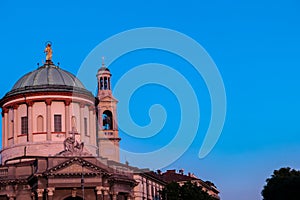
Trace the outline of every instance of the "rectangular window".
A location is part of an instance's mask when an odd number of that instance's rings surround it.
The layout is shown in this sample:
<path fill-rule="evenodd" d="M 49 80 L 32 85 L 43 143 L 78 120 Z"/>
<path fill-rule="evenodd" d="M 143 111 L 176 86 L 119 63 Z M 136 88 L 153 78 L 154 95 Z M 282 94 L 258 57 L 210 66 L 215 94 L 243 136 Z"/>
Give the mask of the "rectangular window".
<path fill-rule="evenodd" d="M 28 118 L 26 117 L 21 117 L 21 134 L 28 134 Z"/>
<path fill-rule="evenodd" d="M 88 122 L 87 118 L 84 118 L 84 132 L 87 137 L 88 134 Z"/>
<path fill-rule="evenodd" d="M 61 115 L 54 115 L 54 132 L 62 132 L 62 120 L 60 119 L 62 119 Z"/>

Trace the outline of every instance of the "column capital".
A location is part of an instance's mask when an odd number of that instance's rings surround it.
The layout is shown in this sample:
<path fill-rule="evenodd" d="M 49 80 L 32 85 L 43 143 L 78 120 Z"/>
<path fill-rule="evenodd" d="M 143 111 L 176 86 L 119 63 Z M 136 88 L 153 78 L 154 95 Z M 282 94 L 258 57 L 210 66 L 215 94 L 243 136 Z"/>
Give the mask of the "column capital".
<path fill-rule="evenodd" d="M 3 107 L 2 110 L 3 113 L 8 113 L 9 111 L 9 109 L 5 107 Z"/>
<path fill-rule="evenodd" d="M 11 107 L 13 107 L 13 109 L 18 109 L 19 105 L 17 104 L 15 104 Z"/>
<path fill-rule="evenodd" d="M 105 188 L 102 186 L 98 186 L 95 188 L 97 195 L 102 194 L 102 190 Z"/>
<path fill-rule="evenodd" d="M 55 189 L 54 187 L 49 187 L 48 189 L 47 187 L 48 196 L 53 196 Z"/>
<path fill-rule="evenodd" d="M 83 108 L 87 105 L 85 103 L 81 102 L 79 103 L 80 107 L 81 108 Z"/>
<path fill-rule="evenodd" d="M 43 197 L 44 189 L 38 189 L 36 190 L 38 197 Z"/>
<path fill-rule="evenodd" d="M 104 189 L 103 191 L 104 195 L 109 195 L 109 190 L 105 188 Z"/>
<path fill-rule="evenodd" d="M 29 107 L 33 106 L 34 102 L 30 100 L 27 100 L 26 103 Z"/>
<path fill-rule="evenodd" d="M 51 105 L 52 103 L 52 99 L 46 99 L 45 101 L 46 105 Z"/>
<path fill-rule="evenodd" d="M 90 111 L 95 111 L 95 106 L 91 105 L 88 106 L 89 110 Z"/>
<path fill-rule="evenodd" d="M 65 106 L 69 106 L 71 104 L 72 100 L 71 99 L 67 99 L 64 101 L 65 105 Z"/>

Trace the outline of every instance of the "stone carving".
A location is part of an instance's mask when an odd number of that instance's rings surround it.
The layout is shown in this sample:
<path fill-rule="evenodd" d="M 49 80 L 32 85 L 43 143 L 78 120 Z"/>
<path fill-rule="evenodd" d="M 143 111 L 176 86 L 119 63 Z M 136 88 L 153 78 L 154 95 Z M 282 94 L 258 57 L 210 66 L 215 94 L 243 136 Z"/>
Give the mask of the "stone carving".
<path fill-rule="evenodd" d="M 68 156 L 76 156 L 87 155 L 91 155 L 83 151 L 84 145 L 84 143 L 83 142 L 79 143 L 75 138 L 75 133 L 73 132 L 71 136 L 66 138 L 64 141 L 64 151 L 61 152 L 57 155 Z"/>

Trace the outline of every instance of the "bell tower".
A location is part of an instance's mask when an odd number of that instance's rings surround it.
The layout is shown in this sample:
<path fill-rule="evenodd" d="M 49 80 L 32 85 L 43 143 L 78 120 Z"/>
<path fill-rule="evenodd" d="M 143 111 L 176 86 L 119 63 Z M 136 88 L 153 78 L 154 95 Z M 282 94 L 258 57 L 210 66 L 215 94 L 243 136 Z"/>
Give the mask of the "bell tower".
<path fill-rule="evenodd" d="M 98 91 L 97 95 L 98 101 L 97 107 L 98 115 L 98 134 L 97 141 L 99 149 L 98 155 L 105 158 L 119 162 L 120 153 L 119 150 L 119 143 L 120 139 L 118 133 L 118 127 L 116 111 L 118 101 L 113 97 L 111 89 L 111 74 L 109 70 L 105 65 L 103 59 L 102 63 L 102 67 L 98 71 L 97 75 L 98 87 Z"/>

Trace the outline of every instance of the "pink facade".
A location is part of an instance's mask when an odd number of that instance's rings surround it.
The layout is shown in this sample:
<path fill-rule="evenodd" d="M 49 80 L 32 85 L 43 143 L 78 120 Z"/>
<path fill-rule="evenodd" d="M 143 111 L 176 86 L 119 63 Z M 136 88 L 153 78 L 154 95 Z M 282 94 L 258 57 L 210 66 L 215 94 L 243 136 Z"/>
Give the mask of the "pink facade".
<path fill-rule="evenodd" d="M 83 85 L 72 74 L 60 69 L 52 64 L 48 64 L 26 75 L 19 80 L 12 89 L 0 102 L 3 112 L 2 122 L 3 126 L 2 137 L 2 164 L 10 159 L 21 156 L 53 156 L 64 149 L 64 140 L 74 132 L 75 136 L 78 141 L 84 142 L 86 151 L 96 157 L 98 150 L 96 136 L 96 124 L 95 99 L 93 95 L 85 89 Z M 58 77 L 63 77 L 62 86 L 58 81 L 51 83 L 44 83 L 44 79 L 53 80 L 58 79 Z M 42 73 L 49 78 L 40 77 L 40 82 L 35 83 L 34 81 L 38 80 Z M 30 78 L 34 75 L 35 79 Z"/>

